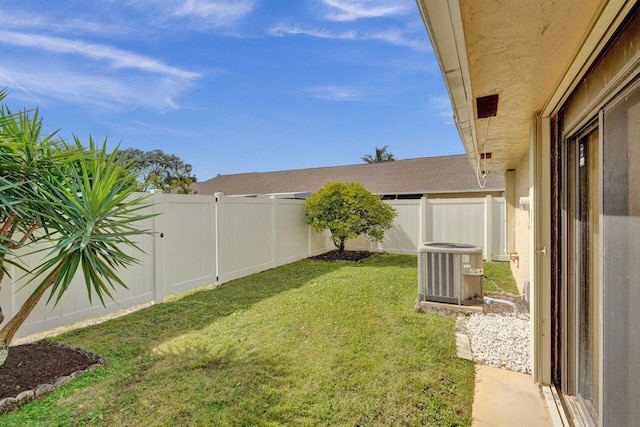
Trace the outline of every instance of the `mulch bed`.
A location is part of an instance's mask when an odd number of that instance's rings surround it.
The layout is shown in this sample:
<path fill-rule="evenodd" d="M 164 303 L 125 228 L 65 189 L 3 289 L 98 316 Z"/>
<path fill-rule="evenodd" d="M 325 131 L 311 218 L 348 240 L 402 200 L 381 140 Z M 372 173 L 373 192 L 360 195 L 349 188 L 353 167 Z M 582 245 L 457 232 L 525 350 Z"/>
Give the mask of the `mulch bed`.
<path fill-rule="evenodd" d="M 308 259 L 336 262 L 359 262 L 366 259 L 379 255 L 380 254 L 376 252 L 362 251 L 345 251 L 341 252 L 337 250 L 335 250 L 319 255 L 311 257 Z"/>
<path fill-rule="evenodd" d="M 40 341 L 34 343 L 10 347 L 8 356 L 4 364 L 0 368 L 0 414 L 29 401 L 42 396 L 52 391 L 57 387 L 68 382 L 84 370 L 93 369 L 106 363 L 105 359 L 82 350 L 47 341 Z"/>

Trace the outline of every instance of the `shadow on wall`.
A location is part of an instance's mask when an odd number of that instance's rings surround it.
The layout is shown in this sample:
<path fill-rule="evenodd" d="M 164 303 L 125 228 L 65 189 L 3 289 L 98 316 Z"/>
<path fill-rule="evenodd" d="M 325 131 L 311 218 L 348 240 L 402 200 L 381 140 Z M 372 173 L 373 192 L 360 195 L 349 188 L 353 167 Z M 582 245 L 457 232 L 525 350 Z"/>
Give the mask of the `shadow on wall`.
<path fill-rule="evenodd" d="M 385 231 L 385 236 L 383 242 L 369 241 L 363 236 L 347 241 L 346 246 L 347 250 L 381 251 L 404 254 L 416 254 L 418 244 L 412 240 L 410 236 L 401 227 L 395 226 L 389 230 Z"/>
<path fill-rule="evenodd" d="M 379 244 L 385 251 L 392 251 L 398 253 L 408 253 L 415 254 L 420 243 L 413 241 L 409 235 L 401 228 L 397 227 L 394 227 L 385 233 L 385 238 L 383 242 Z"/>

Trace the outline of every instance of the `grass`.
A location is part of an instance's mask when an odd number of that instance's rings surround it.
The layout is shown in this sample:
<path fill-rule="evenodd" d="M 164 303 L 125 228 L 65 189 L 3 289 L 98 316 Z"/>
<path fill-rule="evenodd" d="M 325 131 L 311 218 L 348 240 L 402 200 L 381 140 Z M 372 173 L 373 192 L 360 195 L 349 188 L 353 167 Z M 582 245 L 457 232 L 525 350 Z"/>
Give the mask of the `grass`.
<path fill-rule="evenodd" d="M 489 262 L 485 261 L 483 267 L 485 276 L 492 280 L 483 277 L 483 289 L 484 293 L 505 293 L 515 295 L 520 295 L 515 280 L 511 271 L 509 262 Z"/>
<path fill-rule="evenodd" d="M 395 425 L 470 426 L 474 383 L 474 363 L 455 357 L 454 321 L 413 311 L 417 290 L 416 257 L 386 254 L 354 266 L 305 260 L 228 283 L 215 289 L 193 293 L 172 302 L 156 305 L 129 315 L 60 336 L 55 340 L 100 354 L 108 360 L 107 366 L 83 375 L 49 395 L 0 418 L 0 424 L 9 426 L 94 425 L 210 425 L 309 426 L 316 425 L 381 426 Z"/>

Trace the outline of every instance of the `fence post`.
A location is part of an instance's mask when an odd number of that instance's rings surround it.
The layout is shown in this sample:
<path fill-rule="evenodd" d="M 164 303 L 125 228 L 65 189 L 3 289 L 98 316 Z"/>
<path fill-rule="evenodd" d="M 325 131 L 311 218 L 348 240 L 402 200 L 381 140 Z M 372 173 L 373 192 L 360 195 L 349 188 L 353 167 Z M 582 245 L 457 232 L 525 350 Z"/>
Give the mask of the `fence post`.
<path fill-rule="evenodd" d="M 425 196 L 420 197 L 419 210 L 419 237 L 418 241 L 419 245 L 420 245 L 428 241 L 427 236 L 427 226 L 426 222 L 427 222 L 426 218 L 427 210 L 427 200 Z"/>
<path fill-rule="evenodd" d="M 492 261 L 493 247 L 492 249 L 493 239 L 493 232 L 492 228 L 493 220 L 493 201 L 491 195 L 487 195 L 485 199 L 485 241 L 484 246 L 485 254 L 484 258 L 488 261 Z"/>
<path fill-rule="evenodd" d="M 153 270 L 154 274 L 153 278 L 154 282 L 154 297 L 155 303 L 162 303 L 167 291 L 166 288 L 167 286 L 165 274 L 165 267 L 167 264 L 165 247 L 163 239 L 167 231 L 167 202 L 161 190 L 152 190 L 152 194 L 151 199 L 153 203 L 154 214 L 157 214 L 153 219 L 154 243 L 153 248 L 154 253 L 153 258 L 154 266 Z"/>
<path fill-rule="evenodd" d="M 276 267 L 279 265 L 278 242 L 278 208 L 277 201 L 276 197 L 272 195 L 270 198 L 271 227 L 271 255 L 272 267 Z"/>
<path fill-rule="evenodd" d="M 221 263 L 221 259 L 222 255 L 220 249 L 222 240 L 224 236 L 222 234 L 224 229 L 223 225 L 224 193 L 220 192 L 214 193 L 215 199 L 214 221 L 215 235 L 215 269 L 216 283 L 220 284 L 224 283 L 223 272 L 224 263 Z"/>

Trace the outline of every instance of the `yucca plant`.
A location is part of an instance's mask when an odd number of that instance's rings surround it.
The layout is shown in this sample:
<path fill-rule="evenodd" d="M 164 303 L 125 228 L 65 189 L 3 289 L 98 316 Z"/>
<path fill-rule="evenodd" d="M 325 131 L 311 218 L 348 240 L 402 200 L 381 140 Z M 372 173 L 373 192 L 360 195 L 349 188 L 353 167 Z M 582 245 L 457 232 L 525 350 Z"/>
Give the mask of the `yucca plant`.
<path fill-rule="evenodd" d="M 0 365 L 4 363 L 13 337 L 40 299 L 50 290 L 47 302 L 58 302 L 68 288 L 76 272 L 82 272 L 90 301 L 96 295 L 104 305 L 106 296 L 111 297 L 111 290 L 126 285 L 118 276 L 118 269 L 137 262 L 136 258 L 124 252 L 127 246 L 138 249 L 135 237 L 149 232 L 140 228 L 140 221 L 151 216 L 142 212 L 148 205 L 142 196 L 133 196 L 135 178 L 131 172 L 131 165 L 117 155 L 117 149 L 108 154 L 106 141 L 98 147 L 90 136 L 86 148 L 75 135 L 72 145 L 55 138 L 55 134 L 41 136 L 42 124 L 37 111 L 13 113 L 4 106 L 0 112 L 0 246 L 0 282 L 7 270 L 7 263 L 19 264 L 16 250 L 38 241 L 48 242 L 43 262 L 29 272 L 29 283 L 37 280 L 38 285 L 19 310 L 0 331 Z M 43 248 L 31 252 L 24 248 L 20 253 L 42 252 Z"/>

